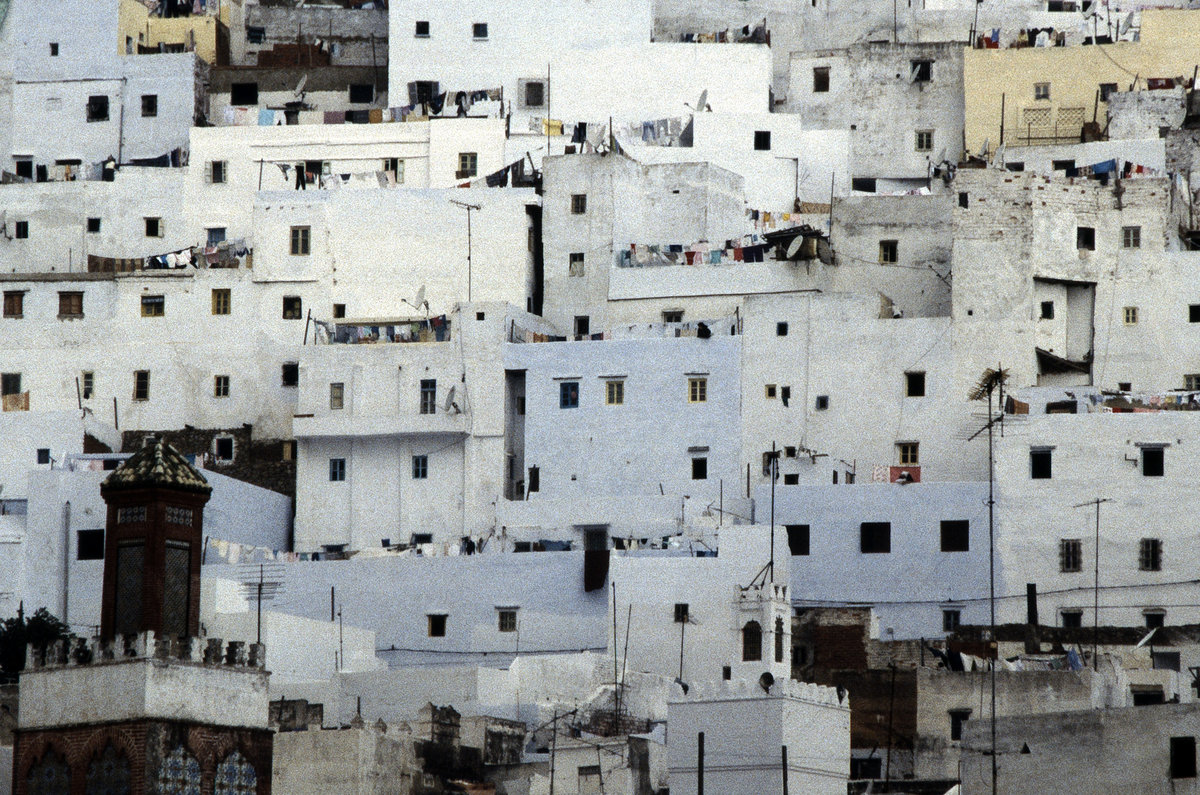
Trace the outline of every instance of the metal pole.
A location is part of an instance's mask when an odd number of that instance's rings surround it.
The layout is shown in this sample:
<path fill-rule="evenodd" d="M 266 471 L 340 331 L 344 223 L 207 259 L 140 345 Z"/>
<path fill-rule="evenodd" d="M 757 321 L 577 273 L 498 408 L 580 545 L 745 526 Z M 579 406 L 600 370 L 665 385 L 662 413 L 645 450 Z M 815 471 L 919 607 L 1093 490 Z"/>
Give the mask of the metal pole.
<path fill-rule="evenodd" d="M 1099 599 L 1098 595 L 1099 583 L 1099 571 L 1100 549 L 1099 540 L 1100 518 L 1100 507 L 1101 501 L 1097 498 L 1095 506 L 1095 550 L 1094 581 L 1094 617 L 1093 640 L 1093 670 L 1098 673 L 1098 639 L 1100 619 L 1099 612 Z"/>
<path fill-rule="evenodd" d="M 262 641 L 261 629 L 262 615 L 262 604 L 264 581 L 264 565 L 260 563 L 260 578 L 257 584 L 257 643 L 261 645 Z"/>
<path fill-rule="evenodd" d="M 468 302 L 470 303 L 472 299 L 472 240 L 471 217 L 471 207 L 467 206 L 468 235 Z"/>
<path fill-rule="evenodd" d="M 782 773 L 783 795 L 789 795 L 788 772 L 787 749 L 787 745 L 782 745 L 782 759 L 781 763 Z"/>
<path fill-rule="evenodd" d="M 989 611 L 990 629 L 989 640 L 991 644 L 996 644 L 995 587 L 994 506 L 994 458 L 993 388 L 988 390 L 988 449 L 989 481 L 988 504 L 989 532 Z M 991 662 L 990 683 L 990 696 L 991 784 L 992 795 L 997 794 L 996 728 L 996 665 L 998 654 L 998 646 Z M 1002 376 L 1003 368 L 998 364 L 997 373 Z"/>
<path fill-rule="evenodd" d="M 678 678 L 682 683 L 683 677 L 684 655 L 684 643 L 685 629 L 687 621 L 685 616 L 685 620 L 680 623 L 681 630 L 680 635 L 680 645 L 679 668 Z"/>
<path fill-rule="evenodd" d="M 697 795 L 704 795 L 704 756 L 705 752 L 704 745 L 705 736 L 704 732 L 698 732 L 698 749 L 697 772 Z"/>
<path fill-rule="evenodd" d="M 557 723 L 558 717 L 556 709 L 551 723 L 552 729 L 552 738 L 550 762 L 550 784 L 549 791 L 550 795 L 554 794 L 555 763 L 556 755 Z"/>
<path fill-rule="evenodd" d="M 889 700 L 887 754 L 885 773 L 885 791 L 890 792 L 890 773 L 893 738 L 892 732 L 893 728 L 894 705 L 896 668 L 895 662 L 890 662 L 889 667 L 891 670 L 890 691 Z"/>
<path fill-rule="evenodd" d="M 770 572 L 770 583 L 774 583 L 775 530 L 775 482 L 777 478 L 777 465 L 776 444 L 773 440 L 772 446 L 771 459 L 771 495 L 770 518 L 770 558 L 769 562 Z"/>

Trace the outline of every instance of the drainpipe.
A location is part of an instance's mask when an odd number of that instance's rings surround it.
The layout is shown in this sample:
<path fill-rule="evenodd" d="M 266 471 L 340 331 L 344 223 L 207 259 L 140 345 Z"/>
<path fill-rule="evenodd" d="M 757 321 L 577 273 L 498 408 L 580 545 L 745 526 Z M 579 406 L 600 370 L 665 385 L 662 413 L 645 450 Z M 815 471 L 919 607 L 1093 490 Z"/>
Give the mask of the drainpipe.
<path fill-rule="evenodd" d="M 69 616 L 70 546 L 70 533 L 71 505 L 70 501 L 65 501 L 63 509 L 63 589 L 61 617 L 64 624 L 70 625 Z"/>

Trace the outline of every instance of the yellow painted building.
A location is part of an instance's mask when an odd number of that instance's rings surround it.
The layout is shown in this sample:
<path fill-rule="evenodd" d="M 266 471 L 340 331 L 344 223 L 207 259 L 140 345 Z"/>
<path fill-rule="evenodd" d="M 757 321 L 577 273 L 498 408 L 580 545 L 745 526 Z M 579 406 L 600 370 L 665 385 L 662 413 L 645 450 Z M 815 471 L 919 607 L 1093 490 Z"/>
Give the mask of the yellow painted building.
<path fill-rule="evenodd" d="M 964 58 L 965 135 L 967 150 L 978 153 L 986 139 L 993 152 L 1001 140 L 1001 118 L 1003 105 L 1003 143 L 1008 147 L 1079 141 L 1082 124 L 1096 119 L 1103 130 L 1106 123 L 1106 102 L 1097 102 L 1097 93 L 1112 90 L 1146 89 L 1148 78 L 1191 78 L 1200 58 L 1200 11 L 1150 10 L 1142 12 L 1140 41 L 1100 45 L 995 49 L 967 49 Z"/>
<path fill-rule="evenodd" d="M 229 39 L 227 26 L 215 17 L 208 15 L 197 15 L 184 17 L 164 18 L 150 15 L 146 6 L 137 0 L 120 0 L 118 53 L 124 55 L 137 55 L 139 46 L 157 49 L 162 45 L 196 53 L 197 57 L 211 65 L 227 65 L 229 61 Z"/>

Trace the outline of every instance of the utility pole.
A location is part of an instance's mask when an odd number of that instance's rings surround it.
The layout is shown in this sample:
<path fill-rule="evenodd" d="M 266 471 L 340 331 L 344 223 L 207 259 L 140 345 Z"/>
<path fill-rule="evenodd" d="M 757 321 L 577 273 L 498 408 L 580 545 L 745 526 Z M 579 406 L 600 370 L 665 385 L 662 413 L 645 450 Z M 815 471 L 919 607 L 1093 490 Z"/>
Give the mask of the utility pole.
<path fill-rule="evenodd" d="M 468 274 L 468 302 L 472 301 L 472 243 L 471 210 L 480 210 L 481 206 L 455 200 L 451 198 L 450 202 L 466 210 L 467 214 L 468 250 L 467 254 Z"/>
<path fill-rule="evenodd" d="M 1100 548 L 1099 537 L 1100 525 L 1100 504 L 1111 501 L 1111 499 L 1098 497 L 1090 501 L 1072 506 L 1076 509 L 1091 506 L 1095 506 L 1095 550 L 1094 573 L 1094 617 L 1093 640 L 1093 670 L 1098 672 L 1098 640 L 1100 620 L 1099 615 L 1099 570 Z"/>

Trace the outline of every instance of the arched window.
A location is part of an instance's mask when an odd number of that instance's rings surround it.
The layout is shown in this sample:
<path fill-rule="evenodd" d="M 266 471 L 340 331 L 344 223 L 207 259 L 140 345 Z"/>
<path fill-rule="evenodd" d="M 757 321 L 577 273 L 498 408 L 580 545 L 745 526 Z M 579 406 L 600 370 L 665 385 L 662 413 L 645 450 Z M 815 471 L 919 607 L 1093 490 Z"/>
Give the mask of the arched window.
<path fill-rule="evenodd" d="M 761 625 L 755 621 L 750 621 L 745 624 L 742 631 L 743 653 L 743 661 L 758 661 L 762 659 L 762 632 Z"/>
<path fill-rule="evenodd" d="M 110 742 L 105 746 L 104 750 L 94 756 L 88 766 L 85 785 L 85 795 L 127 795 L 132 792 L 130 764 L 124 753 L 117 751 Z"/>
<path fill-rule="evenodd" d="M 778 664 L 784 662 L 784 622 L 782 617 L 777 617 L 775 621 L 775 636 L 774 640 L 775 652 L 775 660 Z"/>
<path fill-rule="evenodd" d="M 54 795 L 69 791 L 69 784 L 70 774 L 68 765 L 64 757 L 49 749 L 36 764 L 31 767 L 26 778 L 26 792 L 30 795 Z"/>
<path fill-rule="evenodd" d="M 234 751 L 217 767 L 214 791 L 214 795 L 256 795 L 256 774 L 252 765 L 239 752 Z"/>
<path fill-rule="evenodd" d="M 158 774 L 158 792 L 162 795 L 200 795 L 201 773 L 198 761 L 181 746 L 177 746 L 172 752 L 162 759 Z"/>

